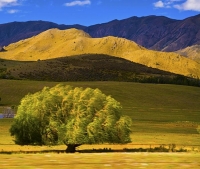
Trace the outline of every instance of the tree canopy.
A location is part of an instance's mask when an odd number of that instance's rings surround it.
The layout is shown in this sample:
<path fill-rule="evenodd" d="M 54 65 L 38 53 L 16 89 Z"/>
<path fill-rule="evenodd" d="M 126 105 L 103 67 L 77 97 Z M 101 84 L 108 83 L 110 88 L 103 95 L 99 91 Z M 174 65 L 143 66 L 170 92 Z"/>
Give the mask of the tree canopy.
<path fill-rule="evenodd" d="M 200 125 L 199 126 L 198 124 L 197 131 L 200 135 Z"/>
<path fill-rule="evenodd" d="M 28 94 L 22 99 L 12 125 L 10 129 L 11 135 L 15 137 L 16 144 L 25 145 L 34 144 L 38 145 L 59 144 L 65 144 L 74 151 L 77 146 L 84 144 L 118 143 L 127 143 L 131 142 L 130 136 L 131 130 L 131 120 L 129 117 L 122 114 L 122 105 L 113 98 L 104 94 L 98 89 L 94 89 L 88 88 L 84 89 L 79 87 L 73 88 L 72 86 L 59 84 L 51 88 L 45 87 L 40 91 L 33 94 Z"/>

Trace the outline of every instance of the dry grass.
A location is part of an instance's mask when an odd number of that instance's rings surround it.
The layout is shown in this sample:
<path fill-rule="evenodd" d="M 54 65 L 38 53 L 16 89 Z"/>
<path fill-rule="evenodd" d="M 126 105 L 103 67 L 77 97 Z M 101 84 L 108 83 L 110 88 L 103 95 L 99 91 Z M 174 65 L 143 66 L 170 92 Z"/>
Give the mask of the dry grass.
<path fill-rule="evenodd" d="M 13 119 L 0 119 L 0 148 L 0 152 L 2 147 L 3 148 L 5 146 L 1 146 L 2 145 L 6 145 L 4 144 L 8 145 L 12 144 L 12 145 L 14 144 L 13 139 L 10 135 L 9 130 L 10 127 L 12 123 Z"/>
<path fill-rule="evenodd" d="M 200 45 L 192 45 L 194 46 L 190 46 L 181 50 L 178 50 L 177 53 L 178 53 L 189 58 L 194 60 L 200 63 Z"/>
<path fill-rule="evenodd" d="M 10 168 L 15 169 L 21 168 L 28 169 L 46 169 L 46 168 L 50 169 L 57 168 L 62 169 L 67 168 L 80 169 L 93 169 L 110 168 L 114 169 L 116 168 L 121 169 L 144 168 L 152 169 L 157 168 L 167 169 L 171 168 L 176 169 L 196 169 L 200 167 L 200 154 L 186 153 L 179 154 L 173 153 L 164 154 L 162 153 L 155 153 L 151 154 L 147 153 L 99 153 L 97 154 L 25 154 L 21 154 L 5 155 L 1 155 L 0 158 L 1 169 L 6 169 Z"/>
<path fill-rule="evenodd" d="M 84 54 L 96 54 L 96 53 L 109 55 L 123 58 L 134 62 L 143 64 L 147 66 L 187 76 L 200 77 L 200 64 L 194 61 L 181 56 L 179 54 L 173 53 L 160 52 L 148 50 L 142 47 L 131 41 L 122 38 L 110 37 L 112 36 L 101 38 L 92 38 L 87 34 L 82 31 L 74 29 L 67 30 L 63 30 L 51 29 L 31 38 L 17 42 L 6 47 L 7 52 L 0 53 L 0 58 L 15 60 L 27 61 L 46 60 L 46 59 Z"/>

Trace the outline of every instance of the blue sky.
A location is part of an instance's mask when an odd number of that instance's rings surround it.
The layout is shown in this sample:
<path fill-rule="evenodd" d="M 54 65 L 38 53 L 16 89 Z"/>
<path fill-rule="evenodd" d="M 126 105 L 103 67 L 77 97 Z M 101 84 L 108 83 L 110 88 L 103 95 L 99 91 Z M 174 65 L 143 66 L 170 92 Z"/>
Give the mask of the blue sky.
<path fill-rule="evenodd" d="M 175 19 L 182 19 L 199 14 L 200 12 L 200 0 L 0 0 L 0 24 L 5 23 L 17 21 L 41 20 L 54 22 L 60 24 L 65 24 L 70 25 L 75 24 L 79 24 L 87 26 L 110 21 L 116 19 L 120 20 L 134 16 L 138 16 L 138 17 L 150 15 L 164 16 Z"/>

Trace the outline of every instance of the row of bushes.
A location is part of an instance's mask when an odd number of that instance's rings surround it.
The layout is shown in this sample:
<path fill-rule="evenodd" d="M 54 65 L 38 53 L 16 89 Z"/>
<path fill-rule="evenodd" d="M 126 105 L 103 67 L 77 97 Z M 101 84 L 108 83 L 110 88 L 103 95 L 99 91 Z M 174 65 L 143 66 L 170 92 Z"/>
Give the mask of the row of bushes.
<path fill-rule="evenodd" d="M 75 152 L 84 153 L 98 153 L 121 152 L 186 152 L 189 150 L 182 148 L 177 149 L 175 144 L 169 144 L 168 146 L 166 145 L 161 145 L 157 147 L 151 148 L 151 144 L 149 148 L 126 148 L 118 150 L 114 149 L 116 150 L 110 148 L 96 149 L 94 149 L 78 150 Z M 46 153 L 66 153 L 66 151 L 64 150 L 44 150 L 40 151 L 1 151 L 0 154 L 29 154 Z"/>

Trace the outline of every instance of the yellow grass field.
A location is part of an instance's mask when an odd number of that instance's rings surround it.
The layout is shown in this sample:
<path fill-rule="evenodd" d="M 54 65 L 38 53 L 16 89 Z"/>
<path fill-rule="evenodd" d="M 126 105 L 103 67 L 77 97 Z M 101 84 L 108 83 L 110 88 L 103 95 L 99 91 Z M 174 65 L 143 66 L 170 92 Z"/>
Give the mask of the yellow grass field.
<path fill-rule="evenodd" d="M 0 168 L 3 169 L 52 169 L 56 168 L 63 169 L 69 168 L 78 169 L 103 169 L 107 168 L 112 169 L 131 169 L 135 168 L 140 169 L 138 168 L 145 169 L 153 169 L 157 168 L 162 169 L 196 169 L 200 168 L 200 154 L 190 153 L 157 153 L 150 154 L 148 153 L 95 153 L 89 154 L 85 153 L 81 154 L 78 153 L 74 154 L 54 154 L 22 154 L 4 155 L 0 155 Z"/>
<path fill-rule="evenodd" d="M 175 52 L 185 56 L 190 59 L 194 60 L 200 63 L 200 45 L 194 45 L 192 46 L 187 47 L 185 48 L 177 51 Z"/>

